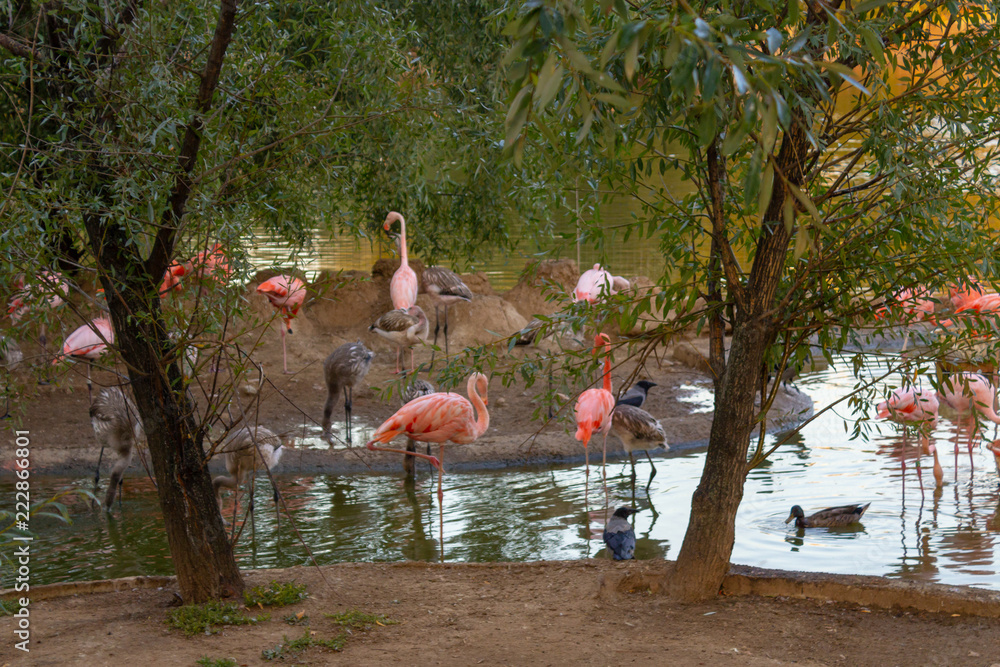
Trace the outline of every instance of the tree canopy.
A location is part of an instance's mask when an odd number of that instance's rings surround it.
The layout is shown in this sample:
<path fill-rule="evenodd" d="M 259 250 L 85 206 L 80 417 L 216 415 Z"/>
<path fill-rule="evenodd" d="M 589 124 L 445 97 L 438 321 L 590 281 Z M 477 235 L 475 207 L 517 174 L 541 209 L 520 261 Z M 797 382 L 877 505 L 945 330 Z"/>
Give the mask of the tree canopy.
<path fill-rule="evenodd" d="M 692 520 L 679 557 L 677 593 L 690 598 L 713 594 L 728 562 L 745 473 L 764 456 L 763 438 L 750 456 L 750 433 L 767 413 L 753 403 L 765 391 L 767 374 L 818 350 L 827 356 L 864 342 L 881 306 L 903 300 L 907 289 L 931 295 L 968 280 L 996 281 L 993 226 L 998 203 L 996 170 L 998 93 L 994 51 L 1000 44 L 996 3 L 784 2 L 580 2 L 533 0 L 514 10 L 505 31 L 512 41 L 506 149 L 515 162 L 538 151 L 552 156 L 552 167 L 585 149 L 595 158 L 589 164 L 614 192 L 639 198 L 645 206 L 634 227 L 659 236 L 667 267 L 658 292 L 631 304 L 631 319 L 665 302 L 681 314 L 647 333 L 651 341 L 691 323 L 709 326 L 716 393 L 716 416 L 702 482 L 693 499 Z M 657 181 L 669 169 L 696 185 L 690 195 L 678 196 Z M 939 355 L 954 347 L 965 332 L 933 338 Z"/>

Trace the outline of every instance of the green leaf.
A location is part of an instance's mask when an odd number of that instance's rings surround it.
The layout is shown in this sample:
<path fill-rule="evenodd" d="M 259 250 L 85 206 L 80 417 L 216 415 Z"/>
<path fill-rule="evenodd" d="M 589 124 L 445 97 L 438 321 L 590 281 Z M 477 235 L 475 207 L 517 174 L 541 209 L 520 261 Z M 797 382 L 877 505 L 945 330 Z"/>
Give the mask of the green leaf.
<path fill-rule="evenodd" d="M 512 102 L 505 121 L 506 130 L 505 141 L 505 147 L 511 147 L 514 142 L 520 134 L 527 119 L 532 90 L 531 86 L 524 86 L 517 94 Z"/>
<path fill-rule="evenodd" d="M 739 148 L 746 136 L 749 128 L 746 123 L 739 123 L 727 133 L 722 145 L 722 152 L 724 156 L 729 157 Z"/>
<path fill-rule="evenodd" d="M 871 95 L 870 91 L 856 79 L 852 70 L 846 66 L 840 63 L 828 61 L 819 61 L 817 65 L 838 74 L 841 78 L 853 86 L 866 95 Z"/>
<path fill-rule="evenodd" d="M 610 93 L 597 93 L 594 97 L 598 100 L 608 103 L 622 110 L 626 111 L 630 109 L 634 106 L 629 100 L 622 96 Z"/>
<path fill-rule="evenodd" d="M 584 122 L 575 137 L 575 145 L 579 145 L 585 139 L 589 132 L 594 119 L 594 114 L 592 109 L 588 107 L 584 117 Z"/>
<path fill-rule="evenodd" d="M 773 192 L 774 174 L 773 162 L 769 159 L 761 177 L 760 186 L 760 190 L 758 194 L 758 217 L 764 222 L 764 217 L 771 200 Z"/>
<path fill-rule="evenodd" d="M 625 51 L 625 61 L 624 63 L 626 79 L 632 81 L 638 66 L 638 49 L 641 41 L 638 36 L 630 42 Z"/>
<path fill-rule="evenodd" d="M 795 214 L 794 200 L 792 198 L 786 197 L 783 202 L 782 207 L 782 217 L 785 228 L 788 233 L 791 233 L 794 228 Z"/>
<path fill-rule="evenodd" d="M 822 219 L 817 208 L 811 198 L 793 183 L 789 182 L 785 183 L 794 196 L 800 202 L 810 215 L 814 221 L 820 222 Z"/>
<path fill-rule="evenodd" d="M 884 51 L 881 37 L 868 25 L 860 25 L 859 31 L 866 45 L 876 59 L 880 62 L 884 60 Z"/>
<path fill-rule="evenodd" d="M 881 6 L 889 4 L 893 0 L 867 0 L 867 1 L 860 3 L 853 8 L 855 15 L 861 15 Z"/>
<path fill-rule="evenodd" d="M 706 146 L 714 140 L 716 136 L 717 119 L 714 106 L 709 105 L 700 117 L 698 126 L 696 131 L 700 146 Z"/>
<path fill-rule="evenodd" d="M 809 247 L 809 236 L 807 228 L 803 227 L 800 227 L 796 235 L 796 240 L 793 252 L 793 258 L 796 262 L 805 254 Z"/>
<path fill-rule="evenodd" d="M 773 149 L 776 140 L 778 128 L 776 106 L 773 99 L 769 97 L 766 102 L 763 116 L 761 120 L 762 124 L 760 143 L 764 152 L 769 154 Z"/>
<path fill-rule="evenodd" d="M 563 78 L 563 68 L 557 61 L 557 54 L 551 53 L 539 71 L 538 80 L 534 97 L 536 108 L 540 110 L 544 109 L 555 97 L 561 86 Z"/>

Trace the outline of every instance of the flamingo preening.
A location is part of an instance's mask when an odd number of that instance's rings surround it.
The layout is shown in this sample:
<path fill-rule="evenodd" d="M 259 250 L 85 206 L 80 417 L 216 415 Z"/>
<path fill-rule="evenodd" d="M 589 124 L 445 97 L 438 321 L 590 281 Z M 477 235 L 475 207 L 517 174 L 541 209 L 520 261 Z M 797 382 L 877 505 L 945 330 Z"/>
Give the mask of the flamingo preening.
<path fill-rule="evenodd" d="M 610 296 L 630 288 L 630 282 L 625 278 L 612 275 L 599 264 L 594 264 L 593 268 L 586 271 L 581 275 L 573 292 L 574 301 L 585 301 L 593 303 L 603 296 Z"/>
<path fill-rule="evenodd" d="M 454 392 L 437 392 L 415 398 L 402 407 L 378 428 L 366 446 L 370 450 L 385 451 L 422 458 L 438 469 L 438 492 L 441 551 L 443 560 L 444 549 L 443 532 L 443 447 L 445 442 L 468 444 L 479 438 L 489 428 L 489 414 L 487 408 L 488 379 L 483 373 L 475 372 L 470 375 L 467 385 L 468 399 Z M 405 434 L 414 441 L 439 443 L 439 456 L 435 457 L 415 452 L 378 446 L 374 443 L 388 443 L 397 436 Z"/>
<path fill-rule="evenodd" d="M 257 287 L 257 292 L 266 296 L 272 305 L 278 310 L 283 320 L 284 326 L 281 330 L 281 334 L 283 353 L 283 372 L 288 375 L 286 341 L 286 328 L 288 334 L 292 334 L 291 321 L 296 315 L 306 296 L 305 284 L 299 279 L 288 275 L 279 275 L 269 279 Z"/>
<path fill-rule="evenodd" d="M 177 261 L 172 262 L 165 271 L 158 293 L 161 298 L 172 292 L 181 292 L 185 286 L 182 279 L 191 278 L 212 278 L 221 283 L 230 275 L 231 271 L 228 259 L 220 244 L 215 244 L 211 249 L 199 253 L 191 259 L 183 262 Z"/>
<path fill-rule="evenodd" d="M 363 379 L 369 371 L 374 355 L 360 340 L 354 343 L 345 343 L 334 350 L 324 362 L 324 376 L 328 393 L 323 415 L 322 430 L 325 435 L 330 433 L 332 412 L 335 399 L 342 390 L 345 398 L 345 426 L 347 443 L 351 445 L 351 415 L 353 387 Z"/>
<path fill-rule="evenodd" d="M 391 211 L 387 216 L 383 226 L 385 230 L 389 232 L 392 222 L 399 220 L 400 226 L 399 243 L 401 264 L 394 274 L 390 281 L 390 295 L 394 309 L 406 309 L 416 304 L 418 289 L 418 280 L 415 272 L 409 267 L 408 260 L 405 219 L 399 212 Z"/>
<path fill-rule="evenodd" d="M 602 466 L 606 466 L 606 444 L 607 436 L 612 424 L 611 414 L 615 404 L 615 398 L 612 392 L 610 372 L 610 337 L 606 334 L 600 333 L 595 338 L 594 354 L 598 354 L 603 344 L 605 354 L 603 380 L 603 386 L 599 388 L 590 388 L 579 395 L 575 407 L 575 415 L 577 426 L 575 438 L 581 442 L 585 449 L 586 473 L 585 504 L 588 504 L 589 482 L 589 452 L 587 448 L 593 433 L 598 432 L 603 433 L 603 453 Z M 601 472 L 605 487 L 606 505 L 608 500 L 606 482 L 606 472 Z"/>
<path fill-rule="evenodd" d="M 396 369 L 395 373 L 401 373 L 401 356 L 403 348 L 409 348 L 411 353 L 411 370 L 415 368 L 412 347 L 418 343 L 425 343 L 429 325 L 424 311 L 418 306 L 413 305 L 404 310 L 393 310 L 383 315 L 374 323 L 368 329 L 397 345 Z"/>
<path fill-rule="evenodd" d="M 91 371 L 92 362 L 100 358 L 108 350 L 107 346 L 114 343 L 114 330 L 109 320 L 105 318 L 97 318 L 78 328 L 68 337 L 64 343 L 61 354 L 57 355 L 53 361 L 53 365 L 58 364 L 62 359 L 67 357 L 73 360 L 86 362 L 87 367 L 87 381 L 89 401 L 93 402 Z"/>

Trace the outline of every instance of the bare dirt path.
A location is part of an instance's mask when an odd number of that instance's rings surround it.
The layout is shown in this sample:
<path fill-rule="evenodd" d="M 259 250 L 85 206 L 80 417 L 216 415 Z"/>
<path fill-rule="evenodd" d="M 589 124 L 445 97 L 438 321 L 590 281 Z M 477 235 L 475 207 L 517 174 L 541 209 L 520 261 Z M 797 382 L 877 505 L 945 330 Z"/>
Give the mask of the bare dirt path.
<path fill-rule="evenodd" d="M 702 604 L 680 605 L 649 591 L 618 590 L 605 582 L 618 580 L 621 571 L 639 574 L 662 569 L 663 563 L 584 561 L 522 564 L 449 565 L 416 564 L 349 564 L 324 567 L 322 573 L 310 568 L 252 573 L 250 583 L 263 584 L 275 578 L 307 584 L 310 598 L 288 607 L 270 609 L 271 619 L 257 626 L 226 627 L 218 635 L 186 637 L 165 627 L 164 618 L 174 598 L 170 590 L 144 590 L 43 600 L 30 605 L 32 634 L 29 655 L 13 649 L 13 618 L 0 618 L 0 664 L 116 666 L 126 664 L 188 667 L 201 657 L 233 658 L 241 665 L 286 664 L 319 665 L 761 665 L 967 665 L 981 667 L 1000 664 L 1000 620 L 881 609 L 779 598 L 724 597 Z M 341 631 L 326 615 L 350 610 L 381 614 L 395 623 L 351 633 L 341 653 L 313 646 L 283 661 L 266 661 L 261 652 L 309 632 L 317 639 L 331 639 Z M 282 619 L 302 613 L 303 618 L 294 626 Z"/>

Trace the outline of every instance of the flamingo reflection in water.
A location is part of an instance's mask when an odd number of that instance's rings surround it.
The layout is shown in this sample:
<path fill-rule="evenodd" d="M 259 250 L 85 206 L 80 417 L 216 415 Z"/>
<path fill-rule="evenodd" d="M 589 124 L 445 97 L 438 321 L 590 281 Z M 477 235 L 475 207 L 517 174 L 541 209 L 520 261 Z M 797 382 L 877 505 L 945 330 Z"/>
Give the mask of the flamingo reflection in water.
<path fill-rule="evenodd" d="M 900 456 L 903 487 L 905 493 L 905 465 L 907 453 L 908 432 L 910 427 L 915 427 L 921 438 L 922 453 L 934 456 L 934 475 L 937 486 L 941 486 L 943 479 L 943 473 L 938 459 L 936 446 L 929 441 L 929 432 L 936 427 L 940 402 L 934 392 L 911 387 L 905 389 L 901 388 L 893 390 L 887 399 L 876 406 L 878 417 L 887 418 L 902 425 L 904 429 L 903 434 L 902 451 Z M 917 457 L 917 471 L 920 484 L 922 498 L 924 494 L 919 456 L 919 451 Z"/>

